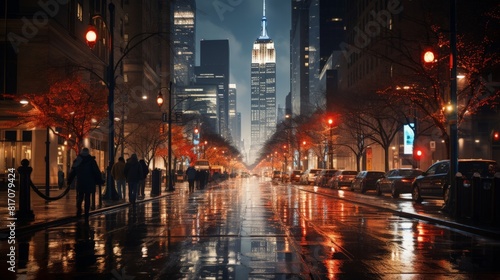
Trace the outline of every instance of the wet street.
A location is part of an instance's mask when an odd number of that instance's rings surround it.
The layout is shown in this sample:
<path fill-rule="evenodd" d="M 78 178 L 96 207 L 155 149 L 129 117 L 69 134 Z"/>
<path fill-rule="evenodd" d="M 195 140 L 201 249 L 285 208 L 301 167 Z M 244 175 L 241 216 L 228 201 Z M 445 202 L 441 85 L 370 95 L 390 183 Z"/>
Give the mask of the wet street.
<path fill-rule="evenodd" d="M 260 178 L 230 180 L 205 190 L 188 193 L 186 185 L 181 185 L 172 195 L 138 204 L 135 209 L 130 206 L 118 208 L 113 211 L 91 216 L 88 227 L 82 221 L 65 224 L 18 237 L 19 247 L 18 279 L 500 279 L 500 241 L 412 219 L 396 216 L 391 211 L 352 203 L 337 197 L 347 195 L 373 198 L 373 194 L 353 194 L 349 191 L 327 190 L 319 191 L 311 186 L 274 185 Z M 2 279 L 15 279 L 5 266 L 7 242 L 1 241 Z"/>

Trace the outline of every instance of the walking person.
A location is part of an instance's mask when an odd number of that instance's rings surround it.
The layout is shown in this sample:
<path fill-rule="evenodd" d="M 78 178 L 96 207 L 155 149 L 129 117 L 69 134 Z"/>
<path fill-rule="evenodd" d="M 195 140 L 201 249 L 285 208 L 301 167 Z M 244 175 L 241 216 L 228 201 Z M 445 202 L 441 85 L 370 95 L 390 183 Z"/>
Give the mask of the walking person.
<path fill-rule="evenodd" d="M 194 190 L 194 186 L 196 177 L 196 173 L 197 173 L 195 168 L 191 165 L 187 168 L 186 172 L 188 183 L 189 188 L 189 192 L 193 192 Z"/>
<path fill-rule="evenodd" d="M 59 189 L 62 189 L 64 186 L 64 175 L 65 175 L 62 169 L 62 167 L 59 167 L 58 174 L 58 185 Z"/>
<path fill-rule="evenodd" d="M 137 198 L 137 194 L 139 182 L 143 176 L 141 167 L 136 154 L 132 154 L 128 161 L 127 161 L 125 165 L 124 172 L 129 189 L 128 193 L 129 195 L 129 201 L 135 208 L 135 203 Z"/>
<path fill-rule="evenodd" d="M 200 173 L 200 189 L 204 189 L 205 188 L 208 181 L 208 174 L 209 174 L 208 170 L 201 170 Z"/>
<path fill-rule="evenodd" d="M 88 222 L 91 199 L 91 195 L 95 193 L 97 184 L 103 184 L 104 182 L 101 176 L 100 170 L 94 157 L 91 156 L 88 148 L 83 148 L 75 160 L 68 177 L 68 184 L 71 184 L 76 176 L 77 190 L 77 217 L 81 216 L 82 209 L 81 209 L 83 200 L 85 200 L 84 209 L 85 221 Z"/>
<path fill-rule="evenodd" d="M 125 199 L 126 191 L 126 179 L 124 171 L 125 167 L 125 161 L 123 157 L 118 157 L 118 162 L 114 163 L 111 170 L 111 174 L 117 185 L 117 190 L 119 199 Z"/>
<path fill-rule="evenodd" d="M 139 195 L 138 193 L 139 199 L 144 199 L 145 195 L 145 189 L 146 179 L 149 172 L 148 166 L 146 164 L 144 159 L 140 159 L 139 162 L 141 166 L 142 170 L 142 177 L 140 181 L 139 182 L 139 191 L 138 189 Z"/>

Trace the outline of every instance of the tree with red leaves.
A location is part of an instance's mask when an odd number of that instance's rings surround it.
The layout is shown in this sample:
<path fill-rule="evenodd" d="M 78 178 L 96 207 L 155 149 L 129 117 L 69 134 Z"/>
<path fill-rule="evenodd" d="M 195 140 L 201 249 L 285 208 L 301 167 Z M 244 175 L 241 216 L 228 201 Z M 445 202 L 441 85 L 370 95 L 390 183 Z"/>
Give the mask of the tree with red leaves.
<path fill-rule="evenodd" d="M 82 145 L 84 138 L 99 127 L 106 116 L 107 108 L 106 103 L 107 95 L 106 88 L 100 83 L 83 80 L 82 76 L 75 73 L 51 83 L 48 92 L 32 93 L 27 93 L 19 96 L 18 98 L 27 100 L 32 107 L 27 113 L 23 112 L 12 112 L 12 114 L 17 116 L 22 120 L 14 125 L 29 125 L 35 127 L 42 127 L 57 128 L 61 130 L 56 133 L 68 142 L 69 147 L 78 153 Z"/>

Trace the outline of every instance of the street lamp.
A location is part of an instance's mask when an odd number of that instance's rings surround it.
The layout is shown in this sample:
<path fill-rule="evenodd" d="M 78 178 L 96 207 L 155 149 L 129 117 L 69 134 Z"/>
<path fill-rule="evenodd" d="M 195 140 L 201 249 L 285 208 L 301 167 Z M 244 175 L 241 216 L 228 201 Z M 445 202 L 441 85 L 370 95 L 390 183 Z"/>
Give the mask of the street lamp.
<path fill-rule="evenodd" d="M 114 181 L 111 175 L 111 169 L 114 163 L 114 91 L 115 87 L 114 70 L 114 36 L 115 14 L 115 6 L 113 3 L 109 3 L 108 8 L 110 17 L 108 29 L 110 38 L 109 43 L 109 52 L 106 81 L 109 93 L 108 94 L 108 146 L 108 155 L 109 161 L 107 169 L 107 180 L 106 193 L 104 196 L 105 199 L 110 199 L 115 195 L 116 191 L 114 188 Z M 91 24 L 87 30 L 85 38 L 89 47 L 93 48 L 97 41 L 97 29 Z M 92 19 L 103 17 L 99 15 L 94 15 Z"/>
<path fill-rule="evenodd" d="M 332 128 L 333 124 L 333 119 L 329 118 L 331 119 L 328 119 L 329 130 L 328 151 L 328 163 L 329 169 L 333 169 L 333 139 L 332 141 L 333 136 L 333 132 Z"/>
<path fill-rule="evenodd" d="M 174 106 L 172 106 L 172 83 L 171 81 L 168 88 L 169 92 L 169 97 L 167 118 L 168 128 L 168 138 L 167 142 L 168 150 L 168 156 L 167 177 L 167 191 L 173 191 L 175 190 L 173 181 L 172 170 L 172 115 L 172 111 Z M 160 109 L 164 102 L 163 96 L 160 88 L 160 91 L 157 97 L 157 103 Z"/>

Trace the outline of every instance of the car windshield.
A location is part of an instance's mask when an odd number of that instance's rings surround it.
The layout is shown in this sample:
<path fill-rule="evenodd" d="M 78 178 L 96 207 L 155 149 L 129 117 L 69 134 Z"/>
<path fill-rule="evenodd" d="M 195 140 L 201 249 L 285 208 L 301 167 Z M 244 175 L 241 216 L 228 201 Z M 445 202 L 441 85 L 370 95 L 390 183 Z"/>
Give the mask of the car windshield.
<path fill-rule="evenodd" d="M 367 173 L 366 177 L 372 178 L 377 177 L 381 177 L 385 174 L 381 172 L 380 173 L 378 172 L 369 172 L 371 173 Z"/>
<path fill-rule="evenodd" d="M 407 177 L 415 177 L 422 174 L 422 171 L 420 170 L 400 170 L 399 173 L 400 176 Z"/>

